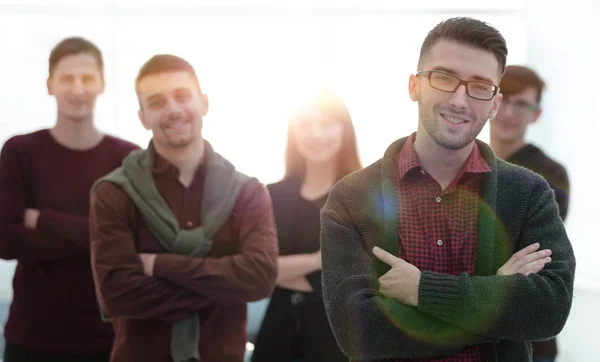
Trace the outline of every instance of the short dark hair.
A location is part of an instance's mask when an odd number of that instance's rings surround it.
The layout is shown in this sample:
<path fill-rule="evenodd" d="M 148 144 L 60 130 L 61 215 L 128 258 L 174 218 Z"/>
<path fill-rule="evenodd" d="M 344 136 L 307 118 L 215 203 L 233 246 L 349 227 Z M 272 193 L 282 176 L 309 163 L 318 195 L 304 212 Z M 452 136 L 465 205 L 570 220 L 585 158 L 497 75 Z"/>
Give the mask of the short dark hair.
<path fill-rule="evenodd" d="M 439 40 L 444 39 L 453 40 L 460 43 L 492 52 L 498 61 L 501 70 L 500 74 L 503 73 L 506 65 L 507 49 L 506 41 L 499 31 L 487 23 L 472 18 L 464 17 L 456 17 L 445 20 L 439 23 L 428 33 L 422 45 L 419 58 L 418 69 L 421 70 L 422 63 L 432 48 Z"/>
<path fill-rule="evenodd" d="M 536 72 L 529 68 L 524 66 L 512 65 L 507 66 L 503 77 L 500 84 L 500 90 L 503 95 L 508 96 L 512 94 L 520 93 L 526 89 L 531 87 L 535 89 L 537 93 L 537 103 L 541 103 L 542 93 L 546 85 Z"/>
<path fill-rule="evenodd" d="M 200 88 L 197 76 L 195 71 L 191 64 L 182 58 L 169 54 L 159 54 L 152 57 L 141 67 L 135 80 L 135 85 L 136 93 L 138 93 L 138 87 L 141 80 L 148 76 L 161 73 L 172 72 L 186 72 L 193 76 L 198 84 L 198 88 Z"/>
<path fill-rule="evenodd" d="M 84 53 L 92 55 L 97 61 L 102 76 L 104 72 L 104 64 L 102 54 L 98 47 L 90 41 L 81 37 L 68 37 L 59 42 L 52 50 L 49 57 L 49 75 L 52 76 L 54 70 L 61 59 L 67 56 Z"/>

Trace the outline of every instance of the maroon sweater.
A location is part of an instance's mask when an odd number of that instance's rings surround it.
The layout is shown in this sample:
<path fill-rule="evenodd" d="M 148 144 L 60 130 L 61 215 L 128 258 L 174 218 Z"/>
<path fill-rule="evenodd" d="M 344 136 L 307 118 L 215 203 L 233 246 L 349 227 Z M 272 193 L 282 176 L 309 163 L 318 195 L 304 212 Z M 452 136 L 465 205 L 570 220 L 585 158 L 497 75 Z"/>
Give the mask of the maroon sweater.
<path fill-rule="evenodd" d="M 106 135 L 99 145 L 89 150 L 79 151 L 69 149 L 57 143 L 47 129 L 36 132 L 11 138 L 4 144 L 0 157 L 0 258 L 8 260 L 16 259 L 18 263 L 13 281 L 14 295 L 4 332 L 6 341 L 43 353 L 59 355 L 80 355 L 94 353 L 111 348 L 113 338 L 112 326 L 101 321 L 91 272 L 89 248 L 89 212 L 90 188 L 94 181 L 119 166 L 126 155 L 138 147 L 131 143 Z M 23 215 L 26 207 L 41 210 L 36 230 L 27 229 L 23 225 Z"/>
<path fill-rule="evenodd" d="M 269 296 L 273 290 L 277 271 L 278 244 L 269 192 L 254 178 L 244 185 L 227 220 L 213 237 L 213 244 L 207 256 L 203 258 L 168 253 L 154 236 L 128 194 L 115 184 L 104 182 L 97 187 L 92 198 L 91 217 L 91 257 L 99 299 L 112 319 L 115 330 L 115 341 L 110 362 L 171 362 L 172 322 L 186 318 L 192 313 L 197 312 L 201 328 L 198 348 L 202 362 L 242 362 L 245 354 L 247 315 L 247 302 L 259 300 Z M 178 169 L 156 153 L 152 174 L 157 189 L 184 230 L 202 226 L 201 212 L 204 189 L 204 167 L 199 168 L 192 183 L 186 188 L 180 182 Z M 157 253 L 152 277 L 145 275 L 138 253 Z"/>

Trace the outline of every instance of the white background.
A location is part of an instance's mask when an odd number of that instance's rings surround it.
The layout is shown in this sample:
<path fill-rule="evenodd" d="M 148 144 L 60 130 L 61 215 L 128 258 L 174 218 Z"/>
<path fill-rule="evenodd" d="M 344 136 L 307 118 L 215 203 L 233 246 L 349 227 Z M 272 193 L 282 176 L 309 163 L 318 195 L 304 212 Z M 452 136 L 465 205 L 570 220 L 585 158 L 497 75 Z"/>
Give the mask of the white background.
<path fill-rule="evenodd" d="M 503 33 L 509 46 L 509 64 L 526 64 L 538 70 L 549 86 L 543 101 L 544 114 L 528 135 L 529 139 L 567 167 L 572 185 L 572 196 L 567 228 L 577 256 L 576 290 L 583 296 L 575 304 L 572 317 L 561 339 L 563 360 L 592 361 L 598 338 L 590 328 L 600 322 L 598 315 L 589 315 L 580 304 L 587 300 L 600 300 L 600 269 L 596 260 L 600 252 L 597 225 L 599 203 L 597 147 L 600 72 L 597 68 L 596 47 L 599 31 L 594 27 L 600 20 L 600 4 L 590 0 L 549 3 L 536 0 L 516 0 L 493 3 L 480 1 L 314 0 L 112 0 L 64 1 L 56 0 L 0 0 L 0 105 L 0 144 L 13 135 L 52 126 L 55 120 L 55 101 L 46 94 L 47 61 L 51 48 L 65 36 L 82 35 L 96 43 L 105 54 L 107 90 L 99 101 L 96 115 L 98 125 L 102 130 L 145 146 L 151 136 L 139 125 L 133 81 L 139 68 L 150 56 L 159 53 L 172 53 L 188 59 L 197 70 L 203 89 L 209 95 L 211 109 L 205 120 L 204 136 L 243 172 L 256 176 L 265 183 L 276 181 L 283 175 L 283 153 L 287 123 L 291 110 L 309 90 L 322 86 L 329 86 L 345 100 L 355 123 L 362 162 L 367 165 L 379 158 L 389 143 L 416 130 L 416 105 L 409 100 L 407 92 L 408 75 L 415 71 L 420 45 L 427 32 L 440 20 L 453 16 L 472 16 L 491 23 Z M 13 262 L 3 262 L 0 266 L 0 295 L 10 295 Z M 479 137 L 485 141 L 489 139 L 487 126 Z"/>

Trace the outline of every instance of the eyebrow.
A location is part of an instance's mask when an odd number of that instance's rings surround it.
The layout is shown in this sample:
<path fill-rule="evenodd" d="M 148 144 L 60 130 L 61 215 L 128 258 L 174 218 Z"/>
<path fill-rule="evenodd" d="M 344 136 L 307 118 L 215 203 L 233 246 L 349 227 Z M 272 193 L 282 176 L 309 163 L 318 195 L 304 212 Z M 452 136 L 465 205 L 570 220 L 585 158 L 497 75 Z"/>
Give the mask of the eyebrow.
<path fill-rule="evenodd" d="M 146 101 L 149 101 L 153 99 L 163 97 L 163 93 L 156 93 L 151 95 L 146 98 Z M 179 93 L 183 91 L 187 92 L 191 92 L 191 90 L 187 87 L 179 87 L 181 88 L 177 88 L 171 92 L 175 93 Z"/>
<path fill-rule="evenodd" d="M 434 70 L 441 71 L 449 74 L 457 76 L 457 74 L 454 70 L 441 66 L 436 66 L 431 69 Z M 472 80 L 482 81 L 490 84 L 495 85 L 495 84 L 491 79 L 484 77 L 476 75 L 473 75 L 469 78 Z"/>
<path fill-rule="evenodd" d="M 181 87 L 183 88 L 178 88 L 174 90 L 174 93 L 188 92 L 191 93 L 192 91 L 191 89 L 186 87 Z"/>
<path fill-rule="evenodd" d="M 145 99 L 145 102 L 151 102 L 152 100 L 164 98 L 163 97 L 161 94 L 154 94 L 150 96 Z"/>

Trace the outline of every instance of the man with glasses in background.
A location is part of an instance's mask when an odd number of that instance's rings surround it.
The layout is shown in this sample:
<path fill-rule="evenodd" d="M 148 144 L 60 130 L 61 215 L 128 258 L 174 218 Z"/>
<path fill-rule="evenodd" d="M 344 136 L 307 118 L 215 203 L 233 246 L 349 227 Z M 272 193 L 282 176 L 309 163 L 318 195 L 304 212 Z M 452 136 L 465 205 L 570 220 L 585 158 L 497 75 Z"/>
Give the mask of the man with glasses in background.
<path fill-rule="evenodd" d="M 575 263 L 573 251 L 559 215 L 553 192 L 544 179 L 533 172 L 498 159 L 490 147 L 476 138 L 487 121 L 495 117 L 503 98 L 498 85 L 505 69 L 507 49 L 503 36 L 488 24 L 469 18 L 453 18 L 442 22 L 429 32 L 422 45 L 416 74 L 409 75 L 409 97 L 418 104 L 418 132 L 393 142 L 379 161 L 344 178 L 335 185 L 321 213 L 322 272 L 324 301 L 330 324 L 341 350 L 353 360 L 464 362 L 530 362 L 532 357 L 530 341 L 554 337 L 563 328 L 571 308 Z"/>
<path fill-rule="evenodd" d="M 497 157 L 532 170 L 541 175 L 546 179 L 554 191 L 556 200 L 558 204 L 561 217 L 564 221 L 567 215 L 569 200 L 569 182 L 567 173 L 564 167 L 549 157 L 536 146 L 526 143 L 525 136 L 528 127 L 539 119 L 542 111 L 540 107 L 541 98 L 545 83 L 532 69 L 521 66 L 512 65 L 507 67 L 500 85 L 504 97 L 497 115 L 491 123 L 491 145 Z M 532 343 L 534 362 L 553 362 L 557 355 L 557 347 L 556 338 Z"/>

